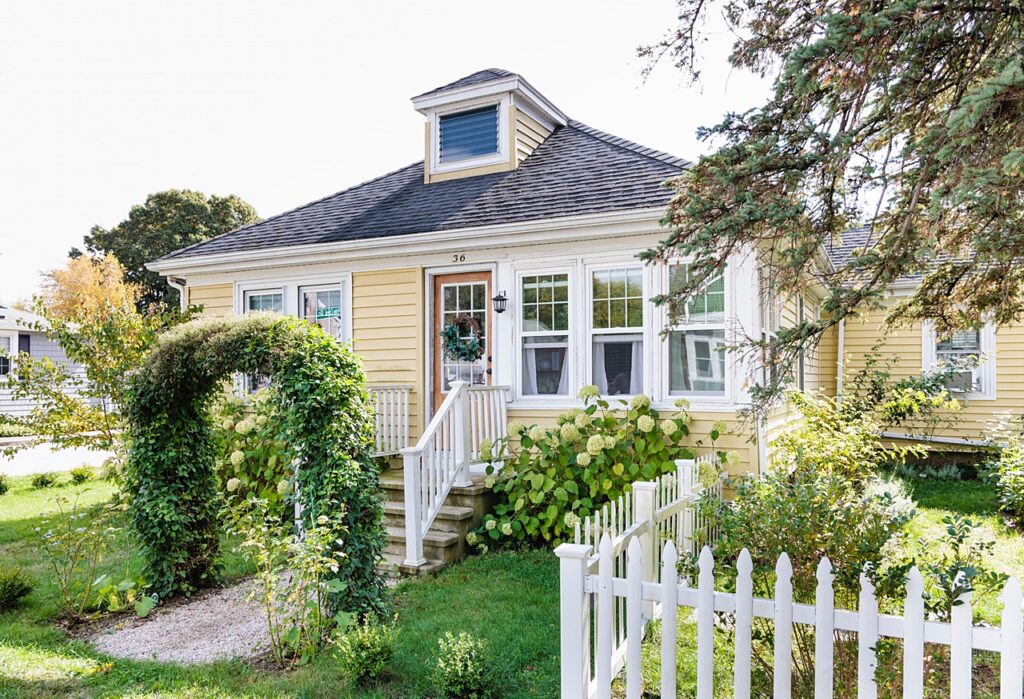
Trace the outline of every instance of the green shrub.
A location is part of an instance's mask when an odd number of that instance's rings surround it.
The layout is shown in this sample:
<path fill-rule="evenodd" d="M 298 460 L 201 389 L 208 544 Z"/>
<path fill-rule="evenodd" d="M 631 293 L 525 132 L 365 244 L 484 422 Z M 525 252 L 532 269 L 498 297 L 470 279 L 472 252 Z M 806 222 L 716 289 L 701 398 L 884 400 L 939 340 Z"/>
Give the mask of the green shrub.
<path fill-rule="evenodd" d="M 0 438 L 4 438 L 30 436 L 34 435 L 34 430 L 27 426 L 0 415 Z"/>
<path fill-rule="evenodd" d="M 381 611 L 386 605 L 384 581 L 376 567 L 386 541 L 378 472 L 373 463 L 374 438 L 371 408 L 358 358 L 317 326 L 292 317 L 263 313 L 230 318 L 206 318 L 181 325 L 163 334 L 130 380 L 124 411 L 128 420 L 130 449 L 125 469 L 125 491 L 131 494 L 129 513 L 144 563 L 144 577 L 161 598 L 216 584 L 220 576 L 221 499 L 216 475 L 216 449 L 209 407 L 234 373 L 270 375 L 276 387 L 270 399 L 279 411 L 288 450 L 296 455 L 295 479 L 307 527 L 324 514 L 342 513 L 341 519 L 331 519 L 339 528 L 327 552 L 337 564 L 328 579 L 344 584 L 332 593 L 331 605 L 358 614 Z"/>
<path fill-rule="evenodd" d="M 1000 452 L 997 463 L 997 490 L 1001 509 L 1019 525 L 1024 524 L 1024 438 L 1015 436 L 1010 439 L 1009 444 Z"/>
<path fill-rule="evenodd" d="M 817 566 L 826 555 L 834 568 L 836 608 L 857 609 L 860 574 L 868 564 L 876 571 L 883 562 L 887 546 L 901 535 L 913 512 L 906 505 L 905 496 L 886 487 L 884 483 L 870 483 L 863 491 L 837 474 L 821 474 L 802 468 L 789 473 L 776 469 L 757 479 L 751 478 L 740 481 L 732 507 L 725 508 L 722 517 L 722 537 L 716 545 L 716 560 L 723 563 L 716 568 L 726 589 L 735 585 L 735 562 L 743 548 L 748 550 L 753 564 L 754 596 L 773 598 L 777 559 L 785 551 L 791 563 L 794 602 L 814 604 Z M 772 658 L 773 627 L 769 619 L 754 621 L 754 682 L 759 694 L 770 695 Z M 804 629 L 795 627 L 792 660 L 794 668 L 794 696 L 813 695 L 814 644 L 808 640 Z M 837 662 L 837 687 L 844 686 L 843 678 L 856 677 L 856 638 L 837 634 L 837 659 L 853 658 L 852 663 Z M 895 576 L 876 580 L 878 598 L 899 598 L 901 581 Z"/>
<path fill-rule="evenodd" d="M 81 485 L 95 478 L 95 471 L 91 466 L 84 464 L 81 466 L 71 469 L 69 473 L 71 481 L 74 485 Z"/>
<path fill-rule="evenodd" d="M 439 696 L 445 699 L 486 699 L 495 695 L 496 683 L 492 666 L 487 654 L 485 642 L 477 639 L 465 632 L 461 632 L 456 637 L 450 632 L 446 632 L 445 636 L 439 640 L 439 649 L 432 679 Z"/>
<path fill-rule="evenodd" d="M 392 661 L 397 633 L 394 626 L 381 623 L 374 617 L 369 617 L 361 624 L 355 625 L 346 630 L 337 642 L 340 661 L 344 673 L 359 685 L 366 685 L 380 678 Z"/>
<path fill-rule="evenodd" d="M 612 409 L 607 401 L 597 398 L 596 386 L 580 390 L 586 407 L 561 414 L 555 427 L 525 426 L 513 422 L 508 427 L 508 438 L 494 446 L 492 457 L 500 466 L 489 465 L 487 482 L 500 497 L 494 516 L 487 515 L 484 527 L 472 535 L 471 543 L 483 537 L 498 543 L 560 543 L 572 535 L 576 523 L 628 490 L 634 481 L 652 479 L 675 470 L 675 459 L 693 458 L 695 452 L 681 443 L 689 434 L 689 416 L 682 410 L 665 419 L 651 407 L 649 398 L 641 395 L 622 403 L 621 410 Z M 486 444 L 481 449 L 484 459 L 490 446 Z"/>
<path fill-rule="evenodd" d="M 292 458 L 287 448 L 287 435 L 282 432 L 282 420 L 273 387 L 260 390 L 246 401 L 236 396 L 224 397 L 216 404 L 213 413 L 217 472 L 227 499 L 236 503 L 253 496 L 265 502 L 269 515 L 276 517 L 284 516 L 290 480 L 293 476 Z"/>
<path fill-rule="evenodd" d="M 0 496 L 4 495 L 9 491 L 10 487 L 9 480 L 7 476 L 1 473 L 0 474 Z"/>
<path fill-rule="evenodd" d="M 830 398 L 796 392 L 789 395 L 789 399 L 800 415 L 798 423 L 775 438 L 771 444 L 773 450 L 772 467 L 790 472 L 802 468 L 822 474 L 834 474 L 853 483 L 863 483 L 887 461 L 900 460 L 903 453 L 884 449 L 879 439 L 879 428 L 871 414 L 863 413 L 853 416 Z"/>
<path fill-rule="evenodd" d="M 44 489 L 56 486 L 58 482 L 58 478 L 54 473 L 46 472 L 34 474 L 30 481 L 31 487 L 37 489 Z"/>
<path fill-rule="evenodd" d="M 4 612 L 12 609 L 18 605 L 23 598 L 30 594 L 33 588 L 33 583 L 28 574 L 16 567 L 0 569 L 0 612 Z"/>

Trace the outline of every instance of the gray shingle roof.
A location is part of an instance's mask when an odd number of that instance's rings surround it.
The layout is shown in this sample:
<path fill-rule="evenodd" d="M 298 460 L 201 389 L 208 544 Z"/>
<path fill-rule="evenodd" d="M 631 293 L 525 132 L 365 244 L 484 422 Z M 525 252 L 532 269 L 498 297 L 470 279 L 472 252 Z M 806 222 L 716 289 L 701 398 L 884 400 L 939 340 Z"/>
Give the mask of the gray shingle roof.
<path fill-rule="evenodd" d="M 223 253 L 383 237 L 665 206 L 672 194 L 662 183 L 682 172 L 689 162 L 605 133 L 571 120 L 567 126 L 556 129 L 517 169 L 511 171 L 424 184 L 422 161 L 298 208 L 167 255 L 164 259 L 188 258 Z"/>
<path fill-rule="evenodd" d="M 432 95 L 449 90 L 468 86 L 501 78 L 514 77 L 519 77 L 515 73 L 499 68 L 490 68 L 481 70 L 450 83 L 436 88 L 413 98 L 416 99 Z"/>

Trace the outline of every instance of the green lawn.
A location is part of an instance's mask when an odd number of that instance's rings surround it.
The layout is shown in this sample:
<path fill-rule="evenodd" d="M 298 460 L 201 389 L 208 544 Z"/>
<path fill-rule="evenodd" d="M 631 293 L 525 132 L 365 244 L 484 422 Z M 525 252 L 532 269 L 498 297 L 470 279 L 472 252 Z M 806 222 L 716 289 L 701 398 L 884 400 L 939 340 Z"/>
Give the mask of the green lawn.
<path fill-rule="evenodd" d="M 474 557 L 434 578 L 402 583 L 396 590 L 395 602 L 400 628 L 391 679 L 373 690 L 353 690 L 328 652 L 304 668 L 285 672 L 261 670 L 237 661 L 190 667 L 114 659 L 95 653 L 87 643 L 73 639 L 52 624 L 56 612 L 50 596 L 46 566 L 38 554 L 34 529 L 54 509 L 52 498 L 59 494 L 72 495 L 77 491 L 68 486 L 40 491 L 29 489 L 28 478 L 17 478 L 8 494 L 0 498 L 0 562 L 16 563 L 32 573 L 38 585 L 23 607 L 0 616 L 0 697 L 361 697 L 432 697 L 429 677 L 439 638 L 447 631 L 467 631 L 487 640 L 508 698 L 551 697 L 558 693 L 558 565 L 552 553 L 532 552 Z M 137 568 L 126 541 L 118 541 L 117 552 L 106 560 L 104 570 L 122 570 L 126 563 Z M 83 489 L 82 503 L 97 503 L 109 498 L 114 491 L 108 483 L 92 482 Z M 228 578 L 246 574 L 248 564 L 237 556 L 226 556 Z"/>

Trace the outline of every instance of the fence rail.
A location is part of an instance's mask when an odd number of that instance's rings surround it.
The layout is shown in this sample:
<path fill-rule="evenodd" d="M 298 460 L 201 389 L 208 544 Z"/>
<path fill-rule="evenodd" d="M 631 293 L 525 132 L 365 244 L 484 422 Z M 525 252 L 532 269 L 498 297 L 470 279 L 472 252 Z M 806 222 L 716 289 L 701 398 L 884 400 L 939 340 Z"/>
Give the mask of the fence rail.
<path fill-rule="evenodd" d="M 612 536 L 605 534 L 599 544 L 596 571 L 591 573 L 592 547 L 582 544 L 564 544 L 556 550 L 561 566 L 561 675 L 563 699 L 610 698 L 612 679 L 617 675 L 616 656 L 624 657 L 626 698 L 639 699 L 644 689 L 641 678 L 641 647 L 648 608 L 659 602 L 662 625 L 661 697 L 676 697 L 676 626 L 680 607 L 695 609 L 697 632 L 696 699 L 711 699 L 714 694 L 714 613 L 734 614 L 735 648 L 732 685 L 735 698 L 744 699 L 751 694 L 752 630 L 754 618 L 770 619 L 774 626 L 773 696 L 777 699 L 792 697 L 792 651 L 794 623 L 814 627 L 814 698 L 833 697 L 833 640 L 835 630 L 856 634 L 858 645 L 857 693 L 861 699 L 875 699 L 878 690 L 875 677 L 877 643 L 883 637 L 903 639 L 902 696 L 906 699 L 923 698 L 925 643 L 949 646 L 951 698 L 970 699 L 972 686 L 972 651 L 983 650 L 1000 653 L 1000 699 L 1020 699 L 1023 693 L 1022 660 L 1024 653 L 1024 597 L 1017 581 L 1011 578 L 1003 591 L 1001 629 L 973 624 L 970 592 L 959 596 L 949 623 L 925 620 L 922 575 L 914 567 L 908 577 L 902 617 L 880 614 L 874 588 L 863 574 L 857 611 L 834 609 L 833 567 L 826 557 L 816 570 L 815 605 L 793 603 L 792 567 L 785 553 L 777 561 L 774 600 L 753 597 L 752 558 L 745 549 L 738 557 L 735 593 L 714 590 L 714 556 L 708 547 L 700 553 L 697 587 L 681 584 L 677 572 L 678 553 L 672 540 L 663 547 L 660 581 L 648 580 L 646 572 L 652 558 L 641 537 L 633 537 L 627 545 L 625 573 L 619 576 Z M 626 612 L 624 629 L 619 632 L 613 609 L 624 601 Z"/>
<path fill-rule="evenodd" d="M 412 385 L 374 385 L 367 388 L 375 407 L 375 438 L 376 456 L 390 456 L 399 454 L 401 450 L 409 446 L 410 435 L 409 424 L 409 414 L 410 398 Z"/>
<path fill-rule="evenodd" d="M 405 565 L 416 566 L 424 564 L 423 539 L 453 486 L 471 485 L 470 464 L 478 457 L 480 441 L 485 438 L 495 439 L 505 435 L 505 398 L 509 389 L 504 386 L 470 386 L 467 382 L 456 381 L 415 446 L 402 449 L 404 469 L 406 551 Z"/>

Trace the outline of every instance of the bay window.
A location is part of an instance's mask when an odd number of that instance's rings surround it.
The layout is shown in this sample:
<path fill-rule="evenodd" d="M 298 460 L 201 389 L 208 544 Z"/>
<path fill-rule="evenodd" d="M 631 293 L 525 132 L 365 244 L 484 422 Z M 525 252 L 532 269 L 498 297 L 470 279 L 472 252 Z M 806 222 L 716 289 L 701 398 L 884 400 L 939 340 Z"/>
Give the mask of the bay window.
<path fill-rule="evenodd" d="M 521 389 L 522 396 L 555 395 L 568 396 L 570 388 L 570 376 L 568 364 L 569 346 L 569 274 L 561 273 L 522 276 L 520 285 L 522 378 Z"/>
<path fill-rule="evenodd" d="M 669 395 L 703 395 L 724 396 L 726 392 L 726 287 L 724 275 L 720 274 L 705 283 L 703 289 L 693 295 L 685 305 L 680 316 L 673 320 L 668 334 L 669 376 Z M 669 268 L 669 293 L 678 291 L 690 278 L 688 265 L 680 264 Z"/>
<path fill-rule="evenodd" d="M 591 324 L 592 380 L 603 396 L 634 395 L 643 392 L 643 323 L 644 313 L 643 268 L 638 266 L 595 270 L 591 271 Z"/>

